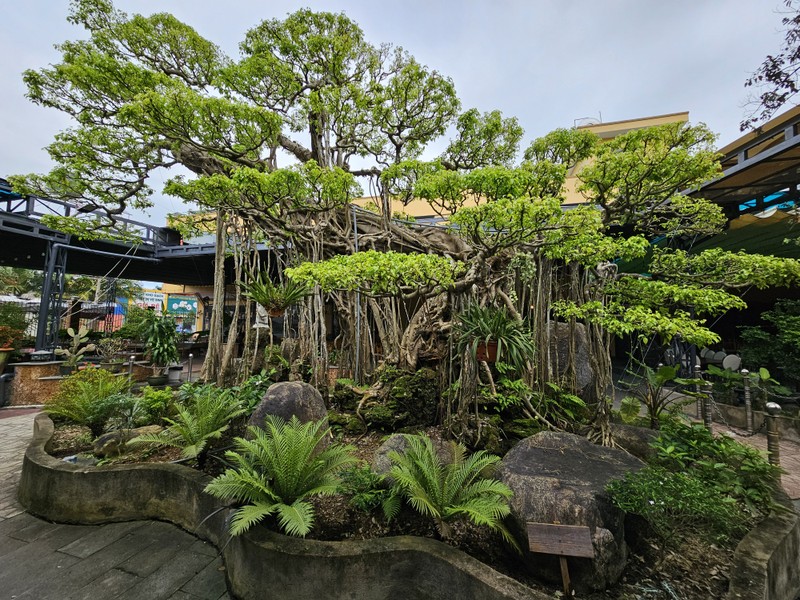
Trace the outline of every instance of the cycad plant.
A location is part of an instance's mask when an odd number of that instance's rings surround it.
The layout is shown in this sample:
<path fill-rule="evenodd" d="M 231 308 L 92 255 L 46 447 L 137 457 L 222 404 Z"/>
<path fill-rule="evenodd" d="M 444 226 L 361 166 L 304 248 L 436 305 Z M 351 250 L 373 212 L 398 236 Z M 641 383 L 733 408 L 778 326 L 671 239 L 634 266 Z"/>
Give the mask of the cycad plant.
<path fill-rule="evenodd" d="M 484 477 L 485 470 L 493 467 L 501 459 L 482 450 L 468 456 L 465 446 L 452 442 L 452 463 L 446 463 L 439 457 L 429 437 L 422 435 L 405 435 L 409 445 L 404 453 L 392 452 L 389 457 L 393 464 L 390 474 L 399 490 L 411 507 L 421 514 L 432 517 L 442 539 L 447 541 L 452 535 L 452 521 L 465 518 L 478 525 L 484 525 L 500 532 L 511 545 L 518 549 L 518 545 L 501 520 L 510 513 L 509 500 L 513 493 L 503 482 Z"/>
<path fill-rule="evenodd" d="M 182 448 L 182 457 L 186 459 L 196 459 L 200 466 L 204 465 L 209 442 L 220 438 L 223 432 L 227 430 L 231 421 L 244 414 L 245 410 L 238 401 L 229 394 L 213 385 L 197 386 L 191 397 L 175 404 L 175 418 L 163 417 L 169 426 L 159 433 L 143 435 L 130 440 L 129 444 L 148 444 Z"/>
<path fill-rule="evenodd" d="M 323 427 L 325 420 L 302 423 L 294 416 L 288 423 L 279 417 L 270 414 L 267 418 L 263 429 L 252 427 L 248 429 L 253 439 L 236 438 L 236 451 L 227 451 L 226 456 L 235 466 L 213 480 L 206 488 L 206 492 L 225 500 L 232 500 L 244 504 L 234 514 L 230 529 L 233 535 L 240 534 L 270 515 L 276 515 L 281 529 L 289 535 L 304 536 L 312 529 L 314 518 L 313 505 L 306 500 L 313 495 L 336 494 L 339 481 L 336 472 L 356 462 L 349 446 L 334 444 L 322 449 L 320 443 L 330 430 Z"/>

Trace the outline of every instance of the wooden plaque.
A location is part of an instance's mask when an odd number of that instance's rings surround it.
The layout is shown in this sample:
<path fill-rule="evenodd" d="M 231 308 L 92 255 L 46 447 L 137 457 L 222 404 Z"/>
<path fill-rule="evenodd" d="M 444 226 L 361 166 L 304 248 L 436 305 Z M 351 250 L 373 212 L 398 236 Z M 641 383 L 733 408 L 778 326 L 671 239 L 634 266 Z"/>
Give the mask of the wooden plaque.
<path fill-rule="evenodd" d="M 566 556 L 594 558 L 594 551 L 589 527 L 568 525 L 536 523 L 527 523 L 527 530 L 530 550 L 534 552 Z"/>

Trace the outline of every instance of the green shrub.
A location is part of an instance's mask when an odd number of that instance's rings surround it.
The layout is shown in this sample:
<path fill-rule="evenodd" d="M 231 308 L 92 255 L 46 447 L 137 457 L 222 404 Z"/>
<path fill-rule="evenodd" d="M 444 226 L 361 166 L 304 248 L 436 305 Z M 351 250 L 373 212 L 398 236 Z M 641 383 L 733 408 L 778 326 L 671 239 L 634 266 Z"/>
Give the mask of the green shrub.
<path fill-rule="evenodd" d="M 484 473 L 501 459 L 482 450 L 467 456 L 465 446 L 452 442 L 452 462 L 445 464 L 438 455 L 429 437 L 422 435 L 405 435 L 409 446 L 404 453 L 390 452 L 389 457 L 393 465 L 390 473 L 397 491 L 411 507 L 422 515 L 432 517 L 442 539 L 447 540 L 452 536 L 452 522 L 459 519 L 467 519 L 478 525 L 483 525 L 500 532 L 507 541 L 517 548 L 516 542 L 501 520 L 511 512 L 508 501 L 513 494 L 507 486 L 499 481 L 485 477 Z"/>
<path fill-rule="evenodd" d="M 374 472 L 367 463 L 355 465 L 341 472 L 338 492 L 351 497 L 349 501 L 352 506 L 361 511 L 370 513 L 381 507 L 387 520 L 391 520 L 397 513 L 399 509 L 399 498 L 396 492 L 385 485 L 385 477 Z"/>
<path fill-rule="evenodd" d="M 701 478 L 690 472 L 672 472 L 662 467 L 648 466 L 635 473 L 627 473 L 623 480 L 612 481 L 607 488 L 614 505 L 628 513 L 642 516 L 658 536 L 668 545 L 673 544 L 691 532 L 716 542 L 723 542 L 747 530 L 748 519 L 734 499 L 722 497 Z"/>
<path fill-rule="evenodd" d="M 183 397 L 175 406 L 175 415 L 171 418 L 167 417 L 163 418 L 168 424 L 167 428 L 158 434 L 143 435 L 130 440 L 129 444 L 146 444 L 177 447 L 182 449 L 182 457 L 186 459 L 196 459 L 200 466 L 204 465 L 209 442 L 220 438 L 223 432 L 227 430 L 231 421 L 246 412 L 230 393 L 213 385 L 191 386 L 182 386 Z"/>
<path fill-rule="evenodd" d="M 660 435 L 652 445 L 656 452 L 654 460 L 656 464 L 674 471 L 691 471 L 722 497 L 731 498 L 741 503 L 747 512 L 754 516 L 764 515 L 773 507 L 772 490 L 781 470 L 770 464 L 759 450 L 740 443 L 724 435 L 714 436 L 701 425 L 688 426 L 678 422 L 665 422 Z"/>
<path fill-rule="evenodd" d="M 319 444 L 330 432 L 323 428 L 324 421 L 301 423 L 295 416 L 287 423 L 277 416 L 268 415 L 264 430 L 253 427 L 249 428 L 252 439 L 236 438 L 236 451 L 228 451 L 225 456 L 236 465 L 213 480 L 206 488 L 206 492 L 225 500 L 232 500 L 245 504 L 234 513 L 230 530 L 233 535 L 240 534 L 270 515 L 276 515 L 281 529 L 289 535 L 304 536 L 312 529 L 314 517 L 313 507 L 306 499 L 315 495 L 336 493 L 338 485 L 337 472 L 355 462 L 350 447 L 334 443 L 322 450 Z"/>
<path fill-rule="evenodd" d="M 127 377 L 114 375 L 103 369 L 90 367 L 70 375 L 62 381 L 56 394 L 45 406 L 45 411 L 51 415 L 63 418 L 71 422 L 89 427 L 95 438 L 102 434 L 108 421 L 119 407 L 120 402 L 130 389 L 130 381 Z"/>
<path fill-rule="evenodd" d="M 252 412 L 262 399 L 267 390 L 275 381 L 266 370 L 264 372 L 252 376 L 238 386 L 231 388 L 232 392 L 238 396 L 240 402 L 245 408 L 248 413 Z"/>
<path fill-rule="evenodd" d="M 139 401 L 143 410 L 147 412 L 147 418 L 150 423 L 158 423 L 166 416 L 170 414 L 173 406 L 174 394 L 172 390 L 168 388 L 161 389 L 152 387 L 148 385 L 142 388 L 142 393 Z"/>

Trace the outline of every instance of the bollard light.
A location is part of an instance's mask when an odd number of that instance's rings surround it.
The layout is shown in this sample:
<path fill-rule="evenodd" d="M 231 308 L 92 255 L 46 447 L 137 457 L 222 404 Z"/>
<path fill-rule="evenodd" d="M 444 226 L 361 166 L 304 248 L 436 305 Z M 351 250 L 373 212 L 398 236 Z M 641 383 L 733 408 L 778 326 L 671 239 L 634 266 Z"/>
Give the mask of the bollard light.
<path fill-rule="evenodd" d="M 132 380 L 133 376 L 133 369 L 135 357 L 135 355 L 131 355 L 129 359 L 129 376 Z"/>
<path fill-rule="evenodd" d="M 192 382 L 193 359 L 193 354 L 189 352 L 188 359 L 188 382 Z"/>
<path fill-rule="evenodd" d="M 746 369 L 741 369 L 740 373 L 743 378 L 745 408 L 746 416 L 746 427 L 748 432 L 752 433 L 754 429 L 754 417 L 752 407 L 750 384 L 750 372 Z"/>

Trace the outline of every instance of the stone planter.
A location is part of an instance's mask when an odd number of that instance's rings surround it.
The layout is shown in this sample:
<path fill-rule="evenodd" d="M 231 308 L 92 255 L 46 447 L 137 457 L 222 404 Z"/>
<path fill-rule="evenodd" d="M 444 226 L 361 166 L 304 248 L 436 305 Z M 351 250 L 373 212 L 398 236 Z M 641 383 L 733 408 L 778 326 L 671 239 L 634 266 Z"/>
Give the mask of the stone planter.
<path fill-rule="evenodd" d="M 150 464 L 83 467 L 63 462 L 48 455 L 45 448 L 53 433 L 53 423 L 44 413 L 36 416 L 33 439 L 26 452 L 18 494 L 20 503 L 32 514 L 58 522 L 92 524 L 142 519 L 155 519 L 169 521 L 221 548 L 230 594 L 241 600 L 308 598 L 382 600 L 405 598 L 440 600 L 467 598 L 478 600 L 548 600 L 550 596 L 530 589 L 458 550 L 435 540 L 406 536 L 363 541 L 327 542 L 283 536 L 260 527 L 231 539 L 226 530 L 231 513 L 222 502 L 202 491 L 210 479 L 198 471 L 175 464 Z"/>

